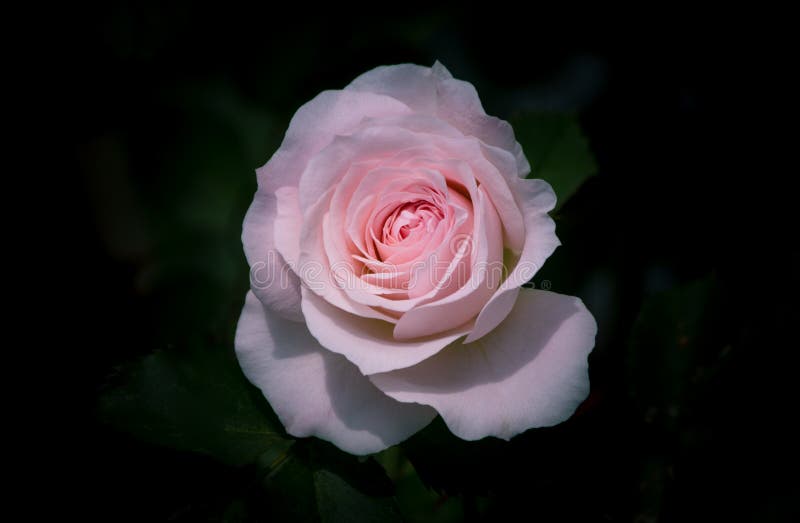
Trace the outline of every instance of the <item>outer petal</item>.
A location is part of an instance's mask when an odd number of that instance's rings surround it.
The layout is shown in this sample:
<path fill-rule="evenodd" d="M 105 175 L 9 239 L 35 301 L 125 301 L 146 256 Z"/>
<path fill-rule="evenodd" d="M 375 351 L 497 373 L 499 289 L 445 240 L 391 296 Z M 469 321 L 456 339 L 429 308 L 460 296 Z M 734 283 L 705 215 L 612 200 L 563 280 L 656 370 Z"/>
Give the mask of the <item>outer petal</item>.
<path fill-rule="evenodd" d="M 335 136 L 347 134 L 356 128 L 364 118 L 378 118 L 408 114 L 411 110 L 396 99 L 371 93 L 357 93 L 345 91 L 324 91 L 298 109 L 291 121 L 281 146 L 267 163 L 257 170 L 259 185 L 273 192 L 281 187 L 298 185 L 300 176 L 311 157 L 330 143 Z"/>
<path fill-rule="evenodd" d="M 410 109 L 399 101 L 389 97 L 368 93 L 359 93 L 339 91 L 325 91 L 301 107 L 294 115 L 280 147 L 266 164 L 257 170 L 259 188 L 244 220 L 242 238 L 247 259 L 251 269 L 251 288 L 261 301 L 284 318 L 301 321 L 299 279 L 290 269 L 283 255 L 276 249 L 274 229 L 277 214 L 276 191 L 283 187 L 297 187 L 300 175 L 311 157 L 330 143 L 337 134 L 346 134 L 356 128 L 364 118 L 379 118 L 410 113 Z M 299 227 L 296 216 L 285 216 L 292 225 L 289 231 Z M 283 242 L 282 247 L 290 247 L 294 244 L 288 240 Z M 291 239 L 290 232 L 284 236 Z"/>
<path fill-rule="evenodd" d="M 588 395 L 589 387 L 587 357 L 594 345 L 596 330 L 595 320 L 578 298 L 537 290 L 523 289 L 515 308 L 500 326 L 480 341 L 467 345 L 455 344 L 413 367 L 370 376 L 373 383 L 390 396 L 401 401 L 416 402 L 433 406 L 441 415 L 452 432 L 463 439 L 476 440 L 489 435 L 507 439 L 530 428 L 554 425 L 567 419 Z"/>
<path fill-rule="evenodd" d="M 300 305 L 300 281 L 276 248 L 273 224 L 276 216 L 276 197 L 259 189 L 244 219 L 242 237 L 245 255 L 250 267 L 250 284 L 252 290 L 261 302 L 283 318 L 295 321 L 303 321 Z"/>
<path fill-rule="evenodd" d="M 297 273 L 300 253 L 299 239 L 301 232 L 303 220 L 299 207 L 298 191 L 296 187 L 282 187 L 276 191 L 275 196 L 277 201 L 275 218 L 273 227 L 275 245 L 277 249 L 292 269 Z"/>
<path fill-rule="evenodd" d="M 515 197 L 523 213 L 525 228 L 525 243 L 521 254 L 516 264 L 507 278 L 481 311 L 476 320 L 475 327 L 464 342 L 470 343 L 484 336 L 497 326 L 508 314 L 514 305 L 520 286 L 530 280 L 560 243 L 555 234 L 555 224 L 547 213 L 554 207 L 556 201 L 554 192 L 548 183 L 539 179 L 518 180 Z"/>
<path fill-rule="evenodd" d="M 392 336 L 393 325 L 388 322 L 372 318 L 360 317 L 342 310 L 304 287 L 302 291 L 302 307 L 310 332 L 325 348 L 342 355 L 356 365 L 363 374 L 384 372 L 413 365 L 431 356 L 471 330 L 471 324 L 447 331 L 439 335 L 411 340 L 397 340 Z"/>
<path fill-rule="evenodd" d="M 517 161 L 519 176 L 523 177 L 530 172 L 530 165 L 523 153 L 520 145 L 516 142 L 512 128 L 507 122 L 486 114 L 474 86 L 468 82 L 454 79 L 447 69 L 437 61 L 432 68 L 409 64 L 378 67 L 361 75 L 344 89 L 349 90 L 385 94 L 403 102 L 417 112 L 436 115 L 457 128 L 466 135 L 475 136 L 487 144 L 503 148 L 512 153 Z"/>
<path fill-rule="evenodd" d="M 347 452 L 362 455 L 376 452 L 402 441 L 429 423 L 437 415 L 433 409 L 421 405 L 397 402 L 379 391 L 345 359 L 322 348 L 303 325 L 283 320 L 268 312 L 252 293 L 248 293 L 238 325 L 235 343 L 238 359 L 249 380 L 261 389 L 289 433 L 297 437 L 316 436 L 331 442 Z"/>
<path fill-rule="evenodd" d="M 338 271 L 336 267 L 332 266 L 325 252 L 324 225 L 328 214 L 329 202 L 336 187 L 331 187 L 309 210 L 305 218 L 305 224 L 320 224 L 315 227 L 304 226 L 301 231 L 300 246 L 300 260 L 298 265 L 299 275 L 304 284 L 304 293 L 309 289 L 337 307 L 361 317 L 382 319 L 391 322 L 392 317 L 375 309 L 348 299 L 342 288 L 342 284 L 337 280 Z"/>

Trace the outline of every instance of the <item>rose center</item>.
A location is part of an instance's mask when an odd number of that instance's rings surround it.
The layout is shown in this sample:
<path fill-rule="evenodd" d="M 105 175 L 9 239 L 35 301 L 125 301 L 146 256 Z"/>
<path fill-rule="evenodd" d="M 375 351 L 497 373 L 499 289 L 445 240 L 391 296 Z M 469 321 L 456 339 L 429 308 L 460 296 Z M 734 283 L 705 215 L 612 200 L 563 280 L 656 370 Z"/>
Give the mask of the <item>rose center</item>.
<path fill-rule="evenodd" d="M 434 204 L 426 200 L 419 200 L 400 205 L 389 215 L 384 223 L 381 241 L 387 245 L 393 245 L 409 239 L 433 232 L 438 224 L 444 217 L 444 213 Z"/>

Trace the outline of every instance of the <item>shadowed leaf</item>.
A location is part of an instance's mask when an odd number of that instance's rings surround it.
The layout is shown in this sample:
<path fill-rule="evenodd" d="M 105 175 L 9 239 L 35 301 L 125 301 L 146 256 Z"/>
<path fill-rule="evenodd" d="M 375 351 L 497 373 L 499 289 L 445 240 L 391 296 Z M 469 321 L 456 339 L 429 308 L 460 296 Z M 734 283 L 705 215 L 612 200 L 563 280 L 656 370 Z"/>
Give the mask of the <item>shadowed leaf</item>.
<path fill-rule="evenodd" d="M 569 114 L 555 113 L 525 113 L 510 120 L 517 138 L 531 165 L 531 173 L 529 177 L 543 179 L 551 184 L 558 198 L 556 210 L 560 208 L 578 189 L 585 180 L 596 173 L 597 167 L 589 145 L 582 133 L 577 118 Z"/>
<path fill-rule="evenodd" d="M 210 455 L 225 463 L 238 466 L 249 463 L 275 446 L 286 446 L 286 440 L 282 429 L 266 406 L 266 402 L 242 375 L 231 349 L 208 349 L 185 355 L 159 352 L 146 357 L 123 372 L 122 384 L 106 392 L 100 399 L 100 414 L 103 419 L 118 429 L 154 444 Z"/>

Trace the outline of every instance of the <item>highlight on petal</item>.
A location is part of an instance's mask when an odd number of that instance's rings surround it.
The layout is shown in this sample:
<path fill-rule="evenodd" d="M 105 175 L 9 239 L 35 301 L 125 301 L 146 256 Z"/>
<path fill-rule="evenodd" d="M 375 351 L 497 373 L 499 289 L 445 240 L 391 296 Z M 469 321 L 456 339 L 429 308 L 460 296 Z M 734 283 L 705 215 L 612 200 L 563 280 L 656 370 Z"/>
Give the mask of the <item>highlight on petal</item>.
<path fill-rule="evenodd" d="M 401 403 L 383 394 L 345 358 L 322 348 L 302 324 L 285 320 L 267 311 L 252 293 L 248 293 L 238 325 L 235 342 L 237 356 L 244 373 L 253 384 L 260 388 L 280 419 L 289 434 L 299 437 L 315 436 L 331 442 L 343 450 L 354 454 L 363 455 L 377 452 L 402 441 L 428 424 L 437 413 L 429 407 L 410 403 Z"/>
<path fill-rule="evenodd" d="M 454 434 L 466 440 L 474 440 L 489 436 L 495 436 L 506 440 L 530 428 L 555 425 L 567 419 L 588 395 L 589 386 L 587 357 L 594 346 L 597 327 L 593 317 L 578 298 L 540 290 L 522 289 L 514 309 L 496 329 L 480 340 L 469 344 L 454 343 L 434 356 L 412 367 L 370 376 L 371 381 L 388 395 L 400 401 L 420 403 L 434 407 Z"/>

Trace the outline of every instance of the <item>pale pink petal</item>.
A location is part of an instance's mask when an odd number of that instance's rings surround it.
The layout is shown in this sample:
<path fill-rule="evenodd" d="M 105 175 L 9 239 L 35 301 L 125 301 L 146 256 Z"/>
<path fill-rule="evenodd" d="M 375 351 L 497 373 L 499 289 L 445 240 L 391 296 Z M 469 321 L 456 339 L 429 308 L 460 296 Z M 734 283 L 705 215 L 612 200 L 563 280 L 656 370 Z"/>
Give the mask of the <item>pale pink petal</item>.
<path fill-rule="evenodd" d="M 475 327 L 466 339 L 466 343 L 472 342 L 487 334 L 498 325 L 513 307 L 520 286 L 532 278 L 560 243 L 555 234 L 555 224 L 548 214 L 555 204 L 555 195 L 549 184 L 539 179 L 518 180 L 515 196 L 523 213 L 526 237 L 523 249 L 516 263 L 510 267 L 510 274 L 480 312 L 475 323 Z"/>
<path fill-rule="evenodd" d="M 479 313 L 475 321 L 475 326 L 465 340 L 465 343 L 470 343 L 483 337 L 496 327 L 506 318 L 513 308 L 515 304 L 520 291 L 522 287 L 516 286 L 510 286 L 504 282 L 483 307 Z"/>
<path fill-rule="evenodd" d="M 387 300 L 378 296 L 374 289 L 362 289 L 368 282 L 354 284 L 355 279 L 348 266 L 350 262 L 344 262 L 339 255 L 329 259 L 325 252 L 335 252 L 334 240 L 330 235 L 326 238 L 320 225 L 335 211 L 331 204 L 335 190 L 353 166 L 365 160 L 380 158 L 392 159 L 401 150 L 430 145 L 431 140 L 456 140 L 460 144 L 467 140 L 412 132 L 399 127 L 366 126 L 348 136 L 337 136 L 329 146 L 314 157 L 301 177 L 299 189 L 299 198 L 304 220 L 300 241 L 300 277 L 313 291 L 341 309 L 360 315 L 394 321 L 389 316 L 380 314 L 370 307 L 381 307 L 392 310 L 409 308 L 402 301 Z M 456 225 L 447 231 L 450 236 L 463 233 L 462 228 L 470 226 L 470 215 L 456 212 Z M 437 261 L 449 259 L 449 235 L 434 252 Z M 470 138 L 475 156 L 491 168 L 491 164 L 484 159 L 475 140 Z M 424 296 L 429 290 L 420 284 L 411 289 L 414 298 Z M 439 280 L 434 276 L 429 276 L 426 272 L 422 277 L 421 283 Z M 436 268 L 427 263 L 420 272 L 432 271 Z M 330 187 L 320 195 L 319 187 Z M 446 271 L 447 267 L 442 266 L 440 273 Z M 454 157 L 459 158 L 457 149 Z"/>
<path fill-rule="evenodd" d="M 464 439 L 474 440 L 489 436 L 495 436 L 506 440 L 530 428 L 555 425 L 567 419 L 588 395 L 589 386 L 587 357 L 594 345 L 596 330 L 595 320 L 578 298 L 537 290 L 523 289 L 513 311 L 491 334 L 472 344 L 454 343 L 434 356 L 412 367 L 370 376 L 373 383 L 390 396 L 401 401 L 425 404 L 434 407 L 454 434 Z"/>
<path fill-rule="evenodd" d="M 399 339 L 407 339 L 430 335 L 450 329 L 466 323 L 475 317 L 495 291 L 501 280 L 503 273 L 503 252 L 501 227 L 499 218 L 482 187 L 478 189 L 475 205 L 476 222 L 471 242 L 467 242 L 461 247 L 472 250 L 471 271 L 463 275 L 455 274 L 453 278 L 458 290 L 443 298 L 438 298 L 422 304 L 410 310 L 401 316 L 394 328 L 394 338 Z"/>
<path fill-rule="evenodd" d="M 378 318 L 388 321 L 395 321 L 392 317 L 373 308 L 350 300 L 343 290 L 352 284 L 347 268 L 332 265 L 326 253 L 324 233 L 324 224 L 327 219 L 330 203 L 335 187 L 331 187 L 306 212 L 300 240 L 301 249 L 297 272 L 305 288 L 322 297 L 336 307 L 359 316 L 370 318 Z M 310 224 L 316 224 L 313 228 Z"/>
<path fill-rule="evenodd" d="M 394 127 L 401 128 L 416 133 L 428 134 L 451 138 L 464 138 L 464 133 L 447 121 L 442 119 L 434 114 L 415 113 L 381 118 L 365 118 L 362 122 L 362 127 Z"/>
<path fill-rule="evenodd" d="M 368 93 L 356 93 L 348 91 L 324 91 L 298 109 L 291 121 L 281 146 L 267 163 L 257 170 L 259 186 L 273 192 L 283 186 L 298 186 L 300 176 L 311 157 L 329 144 L 336 135 L 347 134 L 357 127 L 364 118 L 394 116 L 411 112 L 409 108 L 397 100 L 389 97 Z"/>
<path fill-rule="evenodd" d="M 392 119 L 398 124 L 412 122 L 424 131 L 413 131 L 399 127 L 386 127 L 379 122 L 369 121 L 351 135 L 344 137 L 337 137 L 334 142 L 314 158 L 301 178 L 300 189 L 301 208 L 304 191 L 308 194 L 308 203 L 316 199 L 304 212 L 322 212 L 330 208 L 330 200 L 320 199 L 315 183 L 327 186 L 335 186 L 342 181 L 353 163 L 369 159 L 399 157 L 398 150 L 413 150 L 425 147 L 437 154 L 436 158 L 465 159 L 472 169 L 475 177 L 486 190 L 499 214 L 504 228 L 504 235 L 509 238 L 508 245 L 518 254 L 522 249 L 525 236 L 522 214 L 508 185 L 509 181 L 522 181 L 514 177 L 514 173 L 500 173 L 484 154 L 481 143 L 473 138 L 460 138 L 426 133 L 423 127 L 429 124 L 429 120 L 400 117 Z M 381 291 L 351 285 L 352 276 L 343 287 L 344 293 L 350 297 L 350 301 L 394 311 L 408 311 L 410 303 L 404 300 L 390 300 L 380 296 Z M 418 285 L 409 294 L 411 298 L 428 298 L 427 294 L 433 290 Z M 319 242 L 323 248 L 318 252 L 304 248 L 304 261 L 311 261 L 319 257 L 324 250 L 324 242 Z M 315 235 L 320 234 L 318 229 L 310 226 L 304 229 L 304 234 Z M 349 306 L 330 298 L 331 303 L 348 311 Z M 341 259 L 338 255 L 339 260 L 328 261 L 344 268 L 349 262 L 339 263 Z M 442 261 L 446 252 L 438 252 L 435 259 Z M 421 282 L 438 281 L 438 278 L 424 277 Z M 320 222 L 305 216 L 307 224 Z M 334 239 L 327 239 L 330 245 L 335 246 Z M 329 297 L 315 287 L 316 293 Z M 443 242 L 441 247 L 447 251 L 448 245 Z M 334 293 L 332 298 L 338 298 L 342 293 Z M 453 233 L 464 232 L 454 228 Z M 438 297 L 443 297 L 442 292 L 437 292 Z M 300 242 L 305 246 L 305 239 Z"/>
<path fill-rule="evenodd" d="M 368 126 L 359 128 L 352 134 L 336 136 L 330 143 L 311 158 L 300 176 L 298 181 L 300 206 L 304 213 L 316 202 L 324 191 L 338 184 L 354 163 L 391 157 L 399 151 L 419 145 L 424 139 L 411 131 L 398 127 Z"/>
<path fill-rule="evenodd" d="M 473 136 L 488 144 L 503 148 L 513 154 L 517 163 L 516 175 L 523 177 L 530 173 L 530 166 L 514 136 L 511 126 L 506 122 L 495 117 L 486 115 L 474 86 L 468 82 L 455 79 L 440 62 L 436 62 L 432 68 L 408 64 L 378 67 L 361 75 L 344 89 L 388 95 L 406 104 L 415 111 L 436 116 L 446 121 L 468 136 Z"/>
<path fill-rule="evenodd" d="M 360 259 L 373 254 L 375 241 L 368 239 L 376 217 L 382 210 L 384 214 L 389 214 L 403 199 L 410 200 L 425 198 L 426 194 L 420 192 L 419 187 L 432 186 L 447 191 L 444 179 L 436 172 L 393 167 L 380 166 L 365 171 L 359 168 L 351 168 L 338 185 L 331 202 L 326 239 L 330 241 L 334 252 L 329 251 L 331 263 L 350 264 L 359 274 L 363 263 Z M 378 250 L 383 260 L 388 262 L 389 254 L 392 250 L 399 250 L 400 255 L 413 262 L 412 254 L 421 250 L 422 246 L 405 241 L 402 245 L 394 246 L 378 245 Z M 369 204 L 365 209 L 358 203 Z M 393 261 L 393 266 L 403 262 Z"/>
<path fill-rule="evenodd" d="M 468 82 L 452 78 L 442 80 L 437 87 L 439 104 L 437 114 L 460 130 L 466 135 L 475 136 L 487 144 L 501 148 L 511 153 L 516 159 L 518 177 L 524 177 L 530 173 L 530 165 L 515 137 L 512 127 L 509 123 L 493 116 L 486 115 L 474 86 Z"/>
<path fill-rule="evenodd" d="M 276 214 L 276 198 L 259 188 L 244 219 L 242 237 L 245 255 L 250 267 L 250 284 L 252 290 L 261 302 L 283 318 L 295 321 L 303 321 L 300 305 L 300 281 L 276 248 L 273 225 Z"/>
<path fill-rule="evenodd" d="M 511 154 L 496 147 L 487 146 L 474 138 L 461 138 L 445 137 L 432 134 L 428 135 L 419 134 L 426 138 L 429 145 L 438 149 L 438 158 L 456 159 L 468 165 L 474 179 L 486 190 L 496 209 L 503 225 L 505 245 L 513 250 L 521 250 L 524 239 L 524 226 L 518 200 L 514 193 L 517 184 L 525 181 L 516 176 L 515 164 Z"/>
<path fill-rule="evenodd" d="M 393 98 L 369 93 L 358 93 L 339 91 L 326 91 L 305 104 L 295 113 L 280 147 L 266 164 L 257 170 L 259 188 L 244 220 L 242 238 L 245 252 L 251 271 L 251 287 L 262 302 L 283 317 L 302 322 L 300 306 L 299 280 L 276 248 L 274 230 L 277 211 L 275 192 L 282 187 L 297 187 L 300 176 L 312 156 L 331 142 L 335 135 L 352 131 L 364 118 L 402 115 L 411 112 L 408 107 Z"/>
<path fill-rule="evenodd" d="M 303 288 L 302 307 L 309 331 L 325 348 L 344 356 L 359 368 L 363 375 L 403 368 L 416 364 L 434 354 L 455 340 L 463 336 L 471 329 L 471 324 L 458 329 L 453 329 L 438 335 L 419 339 L 398 341 L 393 338 L 392 329 L 393 325 L 385 321 L 361 317 L 346 312 L 334 306 L 316 294 Z"/>
<path fill-rule="evenodd" d="M 354 284 L 346 286 L 345 291 L 354 302 L 400 313 L 407 311 L 421 303 L 444 297 L 459 289 L 457 275 L 469 276 L 469 252 L 460 252 L 454 248 L 472 227 L 472 214 L 457 208 L 453 225 L 441 234 L 442 239 L 439 244 L 413 261 L 397 265 L 396 270 L 411 274 L 406 281 L 407 289 L 402 299 L 390 299 L 373 292 L 364 292 L 363 285 Z M 370 282 L 370 278 L 360 278 L 364 283 Z M 376 266 L 373 262 L 367 266 Z M 437 230 L 436 237 L 440 236 Z"/>
<path fill-rule="evenodd" d="M 417 404 L 397 402 L 382 393 L 347 360 L 322 348 L 302 324 L 281 319 L 268 312 L 252 294 L 248 293 L 238 325 L 235 342 L 237 356 L 245 374 L 252 383 L 261 389 L 289 434 L 299 437 L 314 436 L 331 442 L 348 453 L 362 455 L 377 452 L 402 441 L 428 424 L 437 415 L 433 409 Z"/>
<path fill-rule="evenodd" d="M 298 191 L 296 187 L 282 187 L 276 191 L 277 209 L 274 225 L 274 232 L 275 246 L 292 269 L 297 273 L 300 254 L 300 246 L 299 242 L 303 219 L 298 200 Z"/>
<path fill-rule="evenodd" d="M 379 66 L 359 76 L 348 85 L 345 90 L 376 93 L 390 96 L 406 104 L 416 112 L 426 114 L 435 115 L 438 103 L 436 88 L 437 84 L 440 80 L 432 68 L 411 64 L 400 64 L 388 66 Z M 443 67 L 437 72 L 443 78 L 452 76 Z"/>

